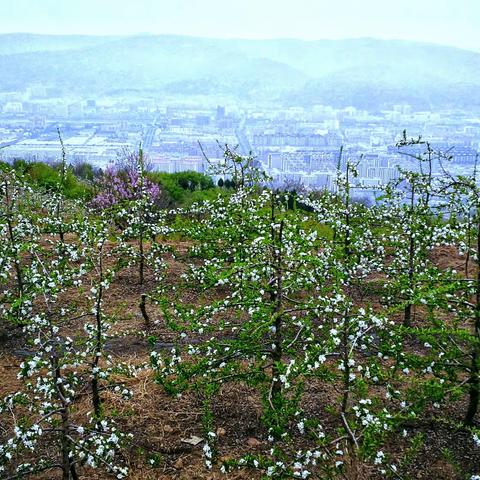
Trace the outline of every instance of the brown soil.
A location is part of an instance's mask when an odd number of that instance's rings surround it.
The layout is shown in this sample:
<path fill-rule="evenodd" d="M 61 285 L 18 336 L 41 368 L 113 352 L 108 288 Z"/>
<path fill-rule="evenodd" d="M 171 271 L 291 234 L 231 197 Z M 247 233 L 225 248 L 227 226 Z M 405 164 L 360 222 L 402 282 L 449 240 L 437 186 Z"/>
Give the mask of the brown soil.
<path fill-rule="evenodd" d="M 134 480 L 146 479 L 211 480 L 223 478 L 244 480 L 261 478 L 259 473 L 249 470 L 240 470 L 223 476 L 216 465 L 211 472 L 205 468 L 202 453 L 203 442 L 195 447 L 181 441 L 193 435 L 202 436 L 202 403 L 200 395 L 194 392 L 185 393 L 179 398 L 167 395 L 155 381 L 151 370 L 146 370 L 126 382 L 134 393 L 132 400 L 120 402 L 114 395 L 104 391 L 103 397 L 109 412 L 114 414 L 121 430 L 135 435 L 131 446 L 121 454 L 131 470 L 130 478 Z M 396 434 L 388 438 L 384 451 L 400 464 L 409 447 L 409 440 L 416 435 L 422 435 L 424 440 L 398 478 L 409 479 L 462 480 L 475 473 L 480 473 L 480 448 L 474 445 L 470 433 L 453 425 L 461 420 L 466 406 L 463 398 L 457 402 L 445 405 L 439 410 L 427 411 L 424 418 L 405 425 L 406 437 Z M 149 349 L 147 337 L 154 334 L 164 349 L 176 338 L 166 326 L 158 308 L 149 303 L 147 307 L 152 323 L 151 328 L 147 333 L 138 305 L 141 294 L 154 288 L 156 283 L 149 272 L 144 286 L 138 285 L 138 273 L 133 267 L 118 273 L 106 296 L 106 311 L 117 320 L 105 349 L 118 360 L 135 364 L 148 361 Z M 224 385 L 215 399 L 214 410 L 219 437 L 218 446 L 220 459 L 237 458 L 246 453 L 268 453 L 271 447 L 261 423 L 261 400 L 255 390 L 239 383 Z M 21 383 L 16 379 L 18 365 L 29 352 L 29 347 L 23 344 L 22 330 L 0 325 L 0 397 L 15 391 Z M 306 383 L 302 406 L 306 414 L 321 419 L 326 429 L 334 433 L 340 425 L 337 416 L 325 406 L 337 405 L 341 387 L 315 379 Z M 367 286 L 356 294 L 359 302 L 377 306 L 383 278 L 373 276 L 367 280 Z M 441 267 L 452 267 L 463 272 L 464 258 L 459 257 L 453 249 L 441 248 L 434 253 L 434 259 Z M 169 257 L 168 284 L 175 285 L 185 268 L 181 258 L 176 260 Z M 63 326 L 71 337 L 82 336 L 82 321 Z M 81 479 L 98 479 L 111 477 L 99 471 L 82 469 Z M 358 479 L 380 479 L 385 477 L 370 468 L 364 468 Z M 75 300 L 80 307 L 86 303 L 80 290 L 71 290 L 65 300 Z M 80 403 L 76 415 L 82 416 L 90 407 L 87 397 Z M 309 441 L 294 435 L 292 440 L 297 448 L 306 447 Z M 5 434 L 8 418 L 0 416 L 0 441 Z M 39 479 L 60 479 L 58 471 L 42 474 Z M 159 459 L 158 467 L 150 467 L 147 460 L 153 456 Z M 189 301 L 200 300 L 199 292 L 191 292 Z M 189 244 L 178 244 L 180 254 L 184 255 Z M 421 322 L 422 312 L 418 310 L 416 320 Z M 411 344 L 411 348 L 420 349 L 420 345 Z"/>

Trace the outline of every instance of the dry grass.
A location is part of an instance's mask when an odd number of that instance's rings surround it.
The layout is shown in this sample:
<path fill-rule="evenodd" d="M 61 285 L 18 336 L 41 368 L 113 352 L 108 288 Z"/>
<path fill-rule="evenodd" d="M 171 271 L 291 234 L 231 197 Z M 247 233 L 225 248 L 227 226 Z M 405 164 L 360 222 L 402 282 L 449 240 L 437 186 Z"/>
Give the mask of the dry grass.
<path fill-rule="evenodd" d="M 237 471 L 224 476 L 216 467 L 211 471 L 205 469 L 201 445 L 191 446 L 181 441 L 193 435 L 202 436 L 202 397 L 194 392 L 187 392 L 178 398 L 167 395 L 155 381 L 152 370 L 142 370 L 135 378 L 123 379 L 134 395 L 131 401 L 122 401 L 113 393 L 106 391 L 102 393 L 107 414 L 114 417 L 123 433 L 133 433 L 134 439 L 130 447 L 121 453 L 131 471 L 130 480 L 170 480 L 213 480 L 222 478 L 244 480 L 261 478 L 260 474 L 250 471 Z M 425 435 L 425 443 L 416 455 L 410 478 L 445 480 L 463 480 L 465 469 L 480 470 L 480 457 L 466 433 L 434 421 L 419 423 L 406 427 L 409 438 L 403 439 L 397 435 L 388 440 L 385 450 L 399 461 L 408 447 L 408 439 L 418 433 Z M 258 392 L 242 384 L 225 384 L 215 399 L 214 410 L 219 435 L 218 446 L 220 459 L 237 458 L 246 453 L 267 453 L 271 448 L 260 420 L 262 408 Z M 119 273 L 105 296 L 105 310 L 117 320 L 111 332 L 114 337 L 107 343 L 107 349 L 118 361 L 136 364 L 148 361 L 149 349 L 138 304 L 141 293 L 155 287 L 153 276 L 148 273 L 145 286 L 138 285 L 136 269 L 130 268 Z M 321 419 L 326 430 L 334 434 L 339 425 L 338 416 L 325 407 L 338 404 L 341 386 L 312 379 L 306 384 L 301 406 L 306 414 Z M 20 356 L 14 354 L 21 342 L 22 334 L 9 332 L 8 336 L 0 340 L 0 396 L 17 391 L 20 384 L 16 377 Z M 173 338 L 163 322 L 160 310 L 149 303 L 148 310 L 154 325 L 150 332 L 166 343 Z M 358 302 L 379 306 L 376 284 L 381 285 L 382 276 L 373 276 L 366 281 L 371 283 L 369 287 L 354 294 Z M 433 256 L 440 266 L 457 268 L 461 272 L 464 260 L 450 249 L 441 248 Z M 458 421 L 465 407 L 463 400 L 444 407 L 442 411 L 427 411 L 426 419 L 440 416 Z M 181 273 L 186 270 L 181 258 L 168 258 L 169 271 L 167 281 L 171 285 L 176 284 Z M 83 396 L 76 407 L 73 419 L 84 419 L 91 406 L 88 396 Z M 80 308 L 86 306 L 85 297 L 80 290 L 71 289 L 62 300 L 69 302 L 75 301 Z M 96 479 L 111 478 L 100 471 L 82 469 L 81 478 Z M 73 337 L 83 335 L 82 322 L 62 326 Z M 462 466 L 460 472 L 445 458 L 445 448 L 451 449 L 454 457 Z M 381 478 L 367 468 L 359 473 L 359 478 L 370 479 Z M 304 437 L 294 435 L 293 442 L 297 449 L 308 445 Z M 36 478 L 44 480 L 60 478 L 57 472 L 48 472 Z M 182 255 L 186 254 L 189 242 L 174 243 Z M 148 465 L 148 458 L 153 456 L 160 460 L 157 469 Z M 202 301 L 200 293 L 191 291 L 188 301 Z M 3 416 L 0 425 L 0 437 L 9 420 Z M 417 309 L 416 321 L 421 321 L 422 311 Z M 214 294 L 221 298 L 221 290 Z"/>

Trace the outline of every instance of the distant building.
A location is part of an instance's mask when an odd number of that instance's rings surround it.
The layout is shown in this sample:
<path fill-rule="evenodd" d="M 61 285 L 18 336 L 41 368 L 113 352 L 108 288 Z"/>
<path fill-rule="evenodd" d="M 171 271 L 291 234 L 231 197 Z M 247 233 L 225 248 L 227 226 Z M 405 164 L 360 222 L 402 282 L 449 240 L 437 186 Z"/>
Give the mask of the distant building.
<path fill-rule="evenodd" d="M 68 110 L 67 110 L 69 118 L 70 117 L 79 117 L 83 116 L 83 106 L 81 102 L 78 102 L 68 105 Z"/>
<path fill-rule="evenodd" d="M 226 111 L 224 106 L 217 106 L 216 113 L 216 121 L 219 122 L 224 120 L 225 118 Z"/>
<path fill-rule="evenodd" d="M 195 124 L 198 126 L 206 126 L 210 124 L 210 117 L 207 115 L 197 115 L 195 118 Z"/>
<path fill-rule="evenodd" d="M 23 111 L 23 106 L 22 102 L 9 102 L 4 105 L 3 110 L 4 113 L 22 113 Z"/>

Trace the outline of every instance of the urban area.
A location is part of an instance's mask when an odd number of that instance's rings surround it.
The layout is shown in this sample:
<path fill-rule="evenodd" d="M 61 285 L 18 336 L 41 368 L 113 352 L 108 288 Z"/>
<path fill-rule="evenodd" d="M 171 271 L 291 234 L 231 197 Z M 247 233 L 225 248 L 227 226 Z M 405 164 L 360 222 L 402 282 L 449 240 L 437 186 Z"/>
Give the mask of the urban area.
<path fill-rule="evenodd" d="M 429 142 L 433 149 L 445 153 L 443 160 L 434 162 L 434 174 L 441 174 L 446 169 L 456 174 L 471 171 L 480 150 L 480 115 L 462 110 L 418 111 L 409 104 L 391 105 L 381 111 L 366 111 L 351 107 L 336 109 L 327 105 L 313 105 L 309 108 L 286 105 L 241 105 L 226 98 L 220 106 L 218 99 L 170 98 L 106 97 L 90 99 L 55 97 L 55 92 L 44 85 L 32 85 L 23 92 L 0 92 L 0 157 L 8 162 L 16 158 L 54 162 L 60 158 L 61 150 L 58 135 L 59 128 L 70 163 L 87 162 L 102 169 L 115 162 L 126 149 L 134 149 L 141 145 L 153 169 L 168 172 L 191 170 L 205 172 L 209 166 L 207 160 L 215 162 L 222 154 L 222 148 L 227 144 L 243 155 L 252 154 L 277 185 L 295 185 L 316 189 L 333 189 L 337 164 L 348 159 L 358 162 L 358 182 L 366 192 L 373 191 L 398 175 L 398 166 L 413 167 L 414 157 L 425 149 L 425 144 L 401 149 L 396 145 L 405 129 L 409 138 L 421 137 Z"/>

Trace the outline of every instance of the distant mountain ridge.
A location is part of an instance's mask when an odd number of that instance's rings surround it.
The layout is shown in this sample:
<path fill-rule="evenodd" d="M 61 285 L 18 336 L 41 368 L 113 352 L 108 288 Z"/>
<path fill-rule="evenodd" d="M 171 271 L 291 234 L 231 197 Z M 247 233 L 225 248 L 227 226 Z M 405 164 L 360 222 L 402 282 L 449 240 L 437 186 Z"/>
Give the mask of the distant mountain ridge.
<path fill-rule="evenodd" d="M 16 54 L 47 51 L 54 51 L 75 49 L 79 49 L 111 41 L 122 37 L 95 36 L 81 35 L 49 35 L 22 33 L 13 33 L 11 34 L 0 34 L 0 55 Z"/>
<path fill-rule="evenodd" d="M 307 41 L 283 39 L 275 40 L 228 40 L 166 35 L 143 35 L 123 37 L 75 36 L 50 36 L 27 34 L 0 34 L 0 91 L 19 90 L 34 82 L 50 85 L 65 93 L 71 92 L 97 94 L 134 89 L 152 94 L 207 95 L 231 95 L 240 99 L 260 99 L 296 104 L 322 103 L 337 106 L 353 105 L 363 108 L 381 108 L 385 105 L 406 102 L 425 106 L 470 108 L 480 106 L 480 53 L 450 47 L 405 41 L 368 39 Z"/>

